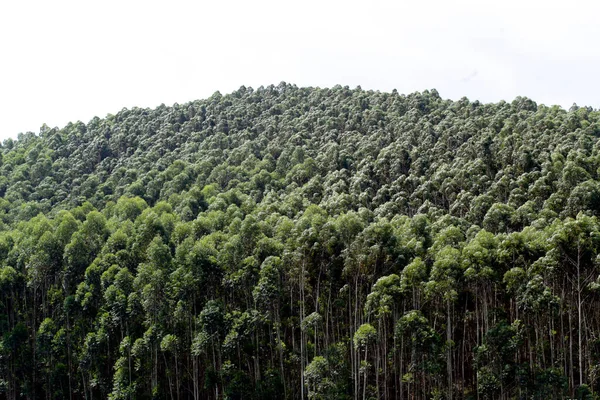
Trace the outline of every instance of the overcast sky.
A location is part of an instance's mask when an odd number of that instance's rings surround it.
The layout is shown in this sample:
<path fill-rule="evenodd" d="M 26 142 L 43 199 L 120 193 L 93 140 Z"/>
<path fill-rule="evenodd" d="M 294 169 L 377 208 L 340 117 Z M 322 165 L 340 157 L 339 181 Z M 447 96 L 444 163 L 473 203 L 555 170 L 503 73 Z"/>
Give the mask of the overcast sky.
<path fill-rule="evenodd" d="M 0 5 L 0 139 L 17 136 L 18 132 L 38 131 L 42 124 L 61 127 L 70 121 L 84 121 L 135 106 L 148 107 L 205 98 L 218 90 L 227 94 L 243 85 L 255 87 L 287 81 L 302 86 L 330 87 L 337 84 L 404 93 L 436 88 L 444 98 L 458 99 L 464 96 L 486 102 L 509 101 L 520 94 L 547 105 L 558 104 L 567 108 L 573 103 L 600 108 L 600 25 L 598 21 L 600 2 L 531 0 L 475 1 L 430 0 L 292 1 L 99 1 L 23 1 L 3 1 Z"/>

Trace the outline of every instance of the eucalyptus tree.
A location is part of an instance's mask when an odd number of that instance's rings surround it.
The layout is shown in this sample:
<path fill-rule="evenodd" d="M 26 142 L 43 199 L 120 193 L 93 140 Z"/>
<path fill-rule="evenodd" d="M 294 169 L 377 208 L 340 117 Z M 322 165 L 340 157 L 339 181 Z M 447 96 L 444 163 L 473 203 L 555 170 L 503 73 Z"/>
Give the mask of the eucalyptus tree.
<path fill-rule="evenodd" d="M 600 331 L 597 228 L 600 156 L 600 112 L 587 107 L 548 107 L 524 98 L 485 104 L 472 99 L 444 100 L 435 89 L 406 95 L 345 87 L 305 88 L 285 83 L 239 90 L 179 105 L 125 109 L 104 117 L 23 134 L 0 145 L 0 354 L 0 397 L 15 398 L 304 398 L 459 398 L 464 397 L 545 398 L 597 396 L 600 387 L 597 338 Z"/>

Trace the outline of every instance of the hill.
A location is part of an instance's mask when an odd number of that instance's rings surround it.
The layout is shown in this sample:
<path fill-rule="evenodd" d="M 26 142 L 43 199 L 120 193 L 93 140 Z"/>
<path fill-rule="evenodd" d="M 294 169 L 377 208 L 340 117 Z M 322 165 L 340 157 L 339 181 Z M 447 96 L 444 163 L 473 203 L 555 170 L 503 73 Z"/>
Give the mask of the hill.
<path fill-rule="evenodd" d="M 330 89 L 302 88 L 284 83 L 255 90 L 243 87 L 236 92 L 171 107 L 124 109 L 114 115 L 26 134 L 2 143 L 0 166 L 0 390 L 6 398 L 179 398 L 437 398 L 593 398 L 600 389 L 600 270 L 597 259 L 600 252 L 600 143 L 600 112 L 587 107 L 546 107 L 526 98 L 493 104 L 445 100 L 434 90 L 405 95 L 336 87 Z"/>

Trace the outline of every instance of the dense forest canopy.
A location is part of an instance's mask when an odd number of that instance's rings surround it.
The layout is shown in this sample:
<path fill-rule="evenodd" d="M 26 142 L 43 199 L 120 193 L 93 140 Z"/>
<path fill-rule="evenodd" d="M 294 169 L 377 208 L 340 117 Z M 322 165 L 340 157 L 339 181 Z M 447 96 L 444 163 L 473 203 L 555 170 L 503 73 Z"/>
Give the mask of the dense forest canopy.
<path fill-rule="evenodd" d="M 404 95 L 337 86 L 330 89 L 304 88 L 283 84 L 255 89 L 243 87 L 232 93 L 170 107 L 124 109 L 117 114 L 26 134 L 1 144 L 0 170 L 0 393 L 6 399 L 280 399 L 506 399 L 595 398 L 600 391 L 600 153 L 600 112 L 587 107 L 546 107 L 526 98 L 493 104 L 445 100 L 434 90 Z"/>

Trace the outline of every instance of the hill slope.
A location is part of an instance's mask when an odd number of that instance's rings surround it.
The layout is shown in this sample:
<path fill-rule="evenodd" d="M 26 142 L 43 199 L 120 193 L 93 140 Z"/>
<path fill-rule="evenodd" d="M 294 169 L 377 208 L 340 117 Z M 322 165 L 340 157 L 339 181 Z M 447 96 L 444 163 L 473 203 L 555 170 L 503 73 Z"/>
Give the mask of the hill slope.
<path fill-rule="evenodd" d="M 389 398 L 416 392 L 426 397 L 541 398 L 599 391 L 600 328 L 597 255 L 600 251 L 599 112 L 588 108 L 543 107 L 526 98 L 495 104 L 443 100 L 435 90 L 405 96 L 338 87 L 327 89 L 304 88 L 283 84 L 255 90 L 243 87 L 233 93 L 173 107 L 123 110 L 115 115 L 25 135 L 3 142 L 0 172 L 0 278 L 1 390 L 10 398 L 197 398 L 350 398 L 354 396 Z"/>

